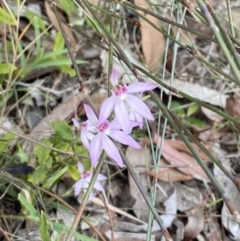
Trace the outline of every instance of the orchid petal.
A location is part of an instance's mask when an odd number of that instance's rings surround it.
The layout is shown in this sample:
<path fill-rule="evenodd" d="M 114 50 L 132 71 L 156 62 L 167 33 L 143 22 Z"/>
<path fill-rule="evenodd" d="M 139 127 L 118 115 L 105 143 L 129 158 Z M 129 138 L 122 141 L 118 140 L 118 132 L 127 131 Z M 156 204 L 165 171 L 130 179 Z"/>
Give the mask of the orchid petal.
<path fill-rule="evenodd" d="M 154 118 L 148 107 L 143 101 L 136 97 L 132 95 L 127 95 L 126 101 L 129 106 L 137 113 L 145 118 L 149 120 L 154 120 Z"/>
<path fill-rule="evenodd" d="M 96 125 L 98 121 L 98 119 L 94 112 L 90 106 L 86 104 L 84 104 L 84 108 L 87 116 L 89 120 L 92 124 Z"/>
<path fill-rule="evenodd" d="M 92 191 L 89 196 L 89 200 L 92 201 L 94 196 L 93 195 Z"/>
<path fill-rule="evenodd" d="M 82 131 L 80 136 L 82 144 L 87 148 L 88 151 L 89 149 L 89 138 L 87 138 L 87 132 L 86 131 Z"/>
<path fill-rule="evenodd" d="M 128 112 L 127 107 L 124 102 L 123 100 L 119 99 L 116 102 L 114 110 L 115 112 L 116 118 L 121 126 L 124 133 L 128 134 L 129 132 L 130 127 L 129 120 Z"/>
<path fill-rule="evenodd" d="M 102 142 L 103 148 L 106 152 L 109 157 L 116 161 L 117 164 L 121 167 L 123 167 L 123 162 L 118 150 L 118 149 L 115 145 L 110 139 L 108 136 L 104 135 L 102 137 Z"/>
<path fill-rule="evenodd" d="M 142 130 L 143 124 L 143 117 L 137 113 L 133 111 L 130 111 L 129 113 L 130 125 L 132 121 L 133 122 L 131 127 L 134 128 L 132 127 L 139 126 Z M 128 132 L 131 133 L 131 132 L 132 131 Z"/>
<path fill-rule="evenodd" d="M 84 172 L 84 168 L 81 162 L 78 162 L 78 169 L 81 174 Z"/>
<path fill-rule="evenodd" d="M 83 184 L 82 189 L 84 190 L 88 189 L 91 178 L 88 182 L 86 179 L 83 179 Z"/>
<path fill-rule="evenodd" d="M 100 173 L 99 173 L 97 177 L 98 182 L 99 181 L 106 180 L 107 178 L 107 177 Z"/>
<path fill-rule="evenodd" d="M 120 125 L 118 120 L 116 119 L 115 119 L 109 124 L 109 128 L 112 130 L 118 130 L 122 129 Z"/>
<path fill-rule="evenodd" d="M 113 69 L 110 77 L 110 81 L 112 85 L 112 86 L 116 86 L 118 83 L 118 74 L 116 70 L 114 69 Z"/>
<path fill-rule="evenodd" d="M 97 134 L 91 142 L 89 148 L 90 155 L 91 159 L 92 167 L 96 167 L 95 166 L 100 156 L 102 143 L 102 136 L 99 132 L 99 134 Z"/>
<path fill-rule="evenodd" d="M 104 192 L 105 191 L 103 187 L 100 183 L 101 182 L 96 181 L 94 184 L 94 188 L 99 191 L 102 192 Z"/>
<path fill-rule="evenodd" d="M 84 180 L 82 179 L 80 179 L 80 180 L 76 182 L 74 186 L 75 196 L 79 195 L 79 194 L 81 191 L 83 184 Z"/>
<path fill-rule="evenodd" d="M 126 134 L 121 131 L 116 130 L 112 130 L 110 134 L 109 135 L 110 137 L 114 139 L 120 143 L 122 143 L 122 144 L 131 146 L 137 149 L 140 149 L 141 147 L 131 136 Z"/>
<path fill-rule="evenodd" d="M 143 92 L 154 89 L 159 86 L 156 84 L 149 83 L 143 82 L 136 82 L 131 84 L 127 87 L 127 93 L 134 93 Z"/>
<path fill-rule="evenodd" d="M 76 119 L 74 118 L 72 118 L 72 121 L 75 127 L 79 129 L 80 129 L 80 125 Z"/>
<path fill-rule="evenodd" d="M 116 96 L 112 96 L 108 98 L 102 103 L 100 110 L 99 117 L 99 119 L 98 124 L 102 124 L 102 122 L 103 122 L 108 119 L 108 118 L 112 112 L 117 98 Z"/>

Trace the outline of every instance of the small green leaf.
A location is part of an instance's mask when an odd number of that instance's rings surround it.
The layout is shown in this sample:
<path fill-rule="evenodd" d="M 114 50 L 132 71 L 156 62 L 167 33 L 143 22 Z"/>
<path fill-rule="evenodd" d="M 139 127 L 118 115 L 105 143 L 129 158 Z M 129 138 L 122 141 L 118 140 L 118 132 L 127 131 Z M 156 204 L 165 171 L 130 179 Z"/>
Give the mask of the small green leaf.
<path fill-rule="evenodd" d="M 6 74 L 11 72 L 17 69 L 17 67 L 9 63 L 0 63 L 0 74 Z"/>
<path fill-rule="evenodd" d="M 60 172 L 58 169 L 57 173 L 53 173 L 51 177 L 43 184 L 43 188 L 49 188 L 53 186 L 56 182 L 56 181 L 60 179 L 62 175 L 63 175 L 67 172 L 68 168 L 66 165 L 65 167 L 60 170 Z"/>
<path fill-rule="evenodd" d="M 188 121 L 191 125 L 194 125 L 202 128 L 205 127 L 206 123 L 202 120 L 201 120 L 198 118 L 192 117 L 194 118 L 189 118 Z"/>
<path fill-rule="evenodd" d="M 30 65 L 28 65 L 28 67 L 34 69 L 46 67 L 55 66 L 61 66 L 70 65 L 68 66 L 72 65 L 72 64 L 71 60 L 70 60 L 66 58 L 64 59 L 48 59 L 43 62 L 38 62 L 34 64 Z M 88 61 L 80 60 L 76 60 L 77 64 L 84 64 L 88 63 Z"/>
<path fill-rule="evenodd" d="M 69 174 L 73 179 L 74 180 L 76 181 L 77 180 L 80 178 L 80 174 L 78 170 L 75 166 L 71 165 L 68 165 L 68 170 Z"/>
<path fill-rule="evenodd" d="M 68 16 L 71 16 L 72 12 L 76 11 L 76 7 L 74 3 L 72 2 L 74 1 L 59 0 L 59 2 L 62 7 L 66 12 Z"/>
<path fill-rule="evenodd" d="M 54 45 L 53 50 L 54 52 L 60 50 L 64 49 L 64 43 L 65 45 L 64 39 L 61 32 L 58 32 L 55 37 L 54 41 Z"/>
<path fill-rule="evenodd" d="M 48 59 L 54 58 L 58 56 L 60 56 L 68 52 L 67 49 L 60 49 L 62 50 L 58 50 L 50 52 L 45 53 L 34 60 L 34 63 L 43 62 L 43 60 Z"/>
<path fill-rule="evenodd" d="M 198 111 L 199 107 L 195 102 L 194 104 L 192 104 L 188 107 L 186 116 L 189 117 Z"/>
<path fill-rule="evenodd" d="M 0 23 L 12 25 L 16 25 L 16 21 L 13 15 L 13 14 L 8 13 L 8 11 L 3 9 L 3 8 L 0 7 Z"/>
<path fill-rule="evenodd" d="M 47 165 L 46 163 L 48 160 L 50 156 L 51 150 L 51 149 L 38 145 L 36 145 L 34 149 L 34 153 L 36 156 L 38 160 L 38 163 L 41 165 Z M 42 143 L 50 147 L 52 147 L 52 143 L 48 140 L 43 140 Z"/>
<path fill-rule="evenodd" d="M 40 220 L 38 212 L 26 198 L 20 193 L 19 192 L 18 199 L 24 208 L 30 213 L 29 216 L 30 219 L 34 220 L 34 221 L 39 223 Z"/>
<path fill-rule="evenodd" d="M 35 28 L 39 28 L 43 31 L 47 30 L 46 29 L 46 26 L 43 19 L 43 16 L 36 14 L 36 13 L 29 10 L 26 10 L 25 15 L 25 17 L 30 21 L 28 22 L 32 22 L 32 24 L 34 27 Z"/>
<path fill-rule="evenodd" d="M 8 146 L 10 141 L 14 139 L 15 135 L 13 133 L 9 132 L 7 134 L 0 138 L 0 153 L 1 153 L 6 150 L 6 149 Z"/>
<path fill-rule="evenodd" d="M 71 68 L 73 67 L 67 66 L 63 65 L 65 66 L 59 66 L 59 70 L 60 69 L 62 73 L 67 74 L 71 77 L 72 77 L 76 76 L 76 72 L 75 69 Z"/>
<path fill-rule="evenodd" d="M 170 106 L 170 110 L 174 111 L 177 115 L 178 116 L 182 118 L 186 117 L 185 116 L 185 112 L 183 108 L 181 103 L 177 101 L 172 101 Z"/>
<path fill-rule="evenodd" d="M 27 162 L 28 162 L 29 158 L 27 154 L 22 150 L 20 149 L 17 153 L 16 155 L 20 158 L 20 160 L 22 163 Z"/>
<path fill-rule="evenodd" d="M 72 132 L 70 127 L 66 122 L 62 121 L 57 121 L 59 122 L 52 122 L 51 125 L 54 130 L 55 130 L 56 134 L 62 138 L 64 140 L 68 141 L 72 141 L 73 139 L 73 137 Z"/>
<path fill-rule="evenodd" d="M 4 95 L 0 95 L 0 107 L 4 106 L 5 105 L 6 107 L 6 102 L 13 96 L 14 92 L 15 91 L 8 91 L 8 93 L 3 96 Z"/>
<path fill-rule="evenodd" d="M 47 178 L 47 176 L 49 173 L 46 167 L 42 166 L 40 166 L 35 169 L 34 173 L 28 175 L 28 181 L 34 184 L 34 185 L 38 185 L 44 183 L 45 183 L 45 182 Z"/>
<path fill-rule="evenodd" d="M 41 210 L 41 215 L 40 230 L 40 235 L 42 239 L 42 240 L 47 241 L 51 241 L 51 239 L 50 235 L 48 231 L 48 220 L 45 213 Z"/>

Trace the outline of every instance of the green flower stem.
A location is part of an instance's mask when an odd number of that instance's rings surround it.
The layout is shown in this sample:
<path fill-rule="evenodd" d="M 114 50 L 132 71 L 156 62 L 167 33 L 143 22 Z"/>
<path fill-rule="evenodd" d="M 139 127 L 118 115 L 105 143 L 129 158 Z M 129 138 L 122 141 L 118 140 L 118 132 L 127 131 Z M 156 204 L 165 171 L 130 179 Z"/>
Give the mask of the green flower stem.
<path fill-rule="evenodd" d="M 156 210 L 150 200 L 147 193 L 146 192 L 140 181 L 133 168 L 129 162 L 121 149 L 119 149 L 119 150 L 124 162 L 134 181 L 146 202 L 153 215 L 158 223 L 164 236 L 167 241 L 173 241 L 168 231 L 164 225 L 164 224 Z"/>
<path fill-rule="evenodd" d="M 165 116 L 168 120 L 168 121 L 171 125 L 176 131 L 188 148 L 191 152 L 193 156 L 209 178 L 213 185 L 216 189 L 220 196 L 222 197 L 230 212 L 237 220 L 240 220 L 240 218 L 239 214 L 234 206 L 232 202 L 227 196 L 224 190 L 220 185 L 211 172 L 203 161 L 199 156 L 192 146 L 187 138 L 184 134 L 182 130 L 176 123 L 172 117 L 169 113 L 169 111 L 159 99 L 159 98 L 155 93 L 151 91 L 149 93 L 152 98 L 161 110 Z"/>
<path fill-rule="evenodd" d="M 232 36 L 235 36 L 234 26 L 232 16 L 231 7 L 230 0 L 225 1 L 227 2 L 228 17 L 228 19 L 230 27 L 230 31 Z"/>
<path fill-rule="evenodd" d="M 207 36 L 198 31 L 194 30 L 196 29 L 191 29 L 190 27 L 177 23 L 166 18 L 165 18 L 158 14 L 153 12 L 153 11 L 146 9 L 131 3 L 127 1 L 122 1 L 119 3 L 125 7 L 129 8 L 135 12 L 138 16 L 138 14 L 137 10 L 139 10 L 145 13 L 145 15 L 148 14 L 166 23 L 170 24 L 179 28 L 185 30 L 194 34 L 202 38 L 210 40 L 211 42 L 215 42 L 217 41 L 213 38 Z M 162 33 L 167 37 L 166 32 L 163 31 Z M 141 16 L 143 16 L 142 14 Z"/>
<path fill-rule="evenodd" d="M 87 99 L 88 102 L 96 114 L 96 109 L 90 97 L 89 98 L 90 91 L 85 87 L 83 78 L 82 77 L 78 67 L 77 64 L 76 60 L 72 52 L 67 36 L 62 23 L 59 16 L 57 11 L 56 8 L 56 3 L 53 2 L 52 4 L 52 8 L 55 15 L 57 19 L 58 23 L 60 27 L 61 32 L 63 36 L 66 46 L 68 50 L 69 55 L 79 81 L 79 83 L 81 90 L 84 94 Z"/>
<path fill-rule="evenodd" d="M 89 184 L 89 186 L 82 200 L 82 202 L 75 217 L 74 221 L 69 231 L 68 235 L 66 239 L 66 241 L 70 241 L 74 235 L 75 232 L 79 224 L 79 222 L 82 216 L 84 210 L 89 198 L 89 196 L 93 189 L 94 185 L 95 182 L 99 173 L 106 158 L 106 154 L 104 153 L 101 157 L 93 173 L 92 178 Z"/>
<path fill-rule="evenodd" d="M 108 96 L 110 96 L 110 83 L 111 83 L 110 79 L 112 70 L 113 62 L 113 56 L 114 46 L 112 42 L 110 40 L 109 45 L 109 50 L 108 67 Z M 114 36 L 114 22 L 115 24 L 114 18 L 111 14 L 110 16 L 110 35 Z M 115 14 L 115 3 L 110 3 L 110 10 L 112 13 L 113 14 Z"/>
<path fill-rule="evenodd" d="M 221 24 L 217 15 L 215 11 L 208 1 L 204 1 L 208 9 L 211 14 L 214 21 L 216 25 L 219 29 L 224 42 L 225 42 L 226 45 L 236 64 L 238 68 L 238 70 L 240 70 L 240 66 L 239 57 L 231 40 L 228 34 Z M 231 26 L 233 26 L 232 23 Z"/>
<path fill-rule="evenodd" d="M 133 71 L 135 71 L 135 69 L 132 64 L 129 60 L 124 52 L 115 39 L 109 32 L 105 26 L 95 13 L 93 9 L 91 7 L 88 1 L 86 0 L 76 0 L 81 7 L 84 7 L 85 6 L 94 17 L 95 20 L 100 27 L 103 32 L 107 37 L 110 40 L 121 55 L 124 62 L 133 73 L 133 74 L 137 74 Z M 84 3 L 84 6 L 83 5 Z"/>
<path fill-rule="evenodd" d="M 209 10 L 203 2 L 202 0 L 197 0 L 198 4 L 200 7 L 203 14 L 208 22 L 208 23 L 210 27 L 213 31 L 216 38 L 225 56 L 233 71 L 233 72 L 237 79 L 235 81 L 239 86 L 240 84 L 240 74 L 238 66 L 239 65 L 239 61 L 237 58 L 237 55 L 234 59 L 235 53 L 234 55 L 231 51 L 232 48 L 231 47 L 226 45 L 225 41 L 227 42 L 226 38 L 224 41 L 223 35 L 220 31 L 218 26 L 217 26 L 213 20 L 213 18 L 209 11 Z M 210 8 L 210 6 L 208 3 L 208 7 Z M 212 9 L 211 12 L 214 12 Z M 233 56 L 232 58 L 231 53 Z M 235 52 L 235 51 L 236 50 L 232 51 Z M 229 50 L 230 47 L 230 52 Z"/>
<path fill-rule="evenodd" d="M 152 79 L 156 82 L 160 84 L 160 85 L 176 94 L 185 98 L 191 101 L 196 103 L 201 106 L 206 107 L 206 108 L 211 110 L 211 111 L 215 112 L 226 119 L 233 122 L 237 124 L 240 124 L 240 120 L 222 111 L 217 108 L 206 103 L 183 92 L 172 87 L 171 87 L 165 83 L 160 80 L 159 79 L 159 78 L 154 76 L 151 74 L 146 70 L 142 68 L 137 65 L 133 64 L 134 67 L 147 76 Z"/>
<path fill-rule="evenodd" d="M 169 112 L 169 113 L 172 117 L 174 120 L 187 135 L 189 139 L 195 143 L 212 161 L 214 163 L 221 169 L 224 173 L 236 186 L 240 191 L 240 179 L 239 179 L 231 174 L 222 164 L 219 160 L 215 158 L 209 150 L 200 142 L 197 139 L 182 123 L 177 116 L 170 111 Z"/>

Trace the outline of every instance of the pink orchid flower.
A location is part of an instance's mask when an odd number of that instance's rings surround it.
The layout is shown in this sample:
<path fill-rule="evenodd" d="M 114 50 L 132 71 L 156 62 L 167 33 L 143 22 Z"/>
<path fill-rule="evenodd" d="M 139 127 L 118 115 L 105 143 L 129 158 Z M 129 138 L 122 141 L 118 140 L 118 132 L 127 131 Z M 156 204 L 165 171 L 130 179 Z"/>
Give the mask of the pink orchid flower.
<path fill-rule="evenodd" d="M 84 171 L 84 169 L 82 163 L 78 162 L 78 169 L 81 175 L 81 179 L 76 182 L 74 186 L 75 196 L 78 196 L 82 189 L 85 193 L 87 189 L 92 178 L 92 173 L 89 171 Z M 103 187 L 100 183 L 99 181 L 102 181 L 107 179 L 104 175 L 100 174 L 99 173 L 96 181 L 94 184 L 94 189 L 95 189 L 100 192 L 105 192 Z M 91 200 L 93 199 L 93 195 L 91 191 L 89 198 L 89 200 Z"/>
<path fill-rule="evenodd" d="M 123 167 L 123 162 L 121 156 L 117 147 L 113 142 L 111 138 L 122 144 L 131 146 L 139 150 L 141 147 L 130 135 L 126 134 L 122 131 L 118 121 L 114 119 L 111 123 L 105 119 L 100 125 L 97 117 L 90 106 L 84 104 L 85 111 L 89 122 L 94 126 L 97 133 L 91 141 L 89 145 L 89 150 L 91 159 L 92 167 L 95 166 L 100 156 L 102 149 L 104 149 L 108 156 L 114 160 L 115 160 L 117 164 L 121 167 Z M 134 123 L 130 123 L 130 128 L 137 124 Z"/>
<path fill-rule="evenodd" d="M 88 150 L 89 152 L 89 146 L 90 142 L 94 137 L 97 132 L 96 128 L 92 124 L 89 120 L 85 121 L 80 124 L 78 122 L 74 117 L 72 120 L 75 127 L 79 129 L 81 133 L 80 136 L 81 140 L 83 144 Z"/>
<path fill-rule="evenodd" d="M 122 85 L 118 84 L 118 76 L 116 70 L 113 70 L 111 76 L 110 80 L 113 86 L 112 96 L 106 99 L 101 106 L 99 117 L 99 124 L 108 118 L 114 109 L 116 119 L 118 120 L 121 127 L 124 133 L 128 134 L 131 132 L 130 123 L 129 110 L 133 110 L 138 116 L 138 117 L 134 119 L 135 121 L 145 118 L 149 120 L 154 120 L 154 118 L 148 107 L 141 99 L 131 94 L 136 93 L 142 93 L 146 91 L 151 90 L 158 86 L 155 84 L 140 82 L 133 83 L 129 85 Z"/>

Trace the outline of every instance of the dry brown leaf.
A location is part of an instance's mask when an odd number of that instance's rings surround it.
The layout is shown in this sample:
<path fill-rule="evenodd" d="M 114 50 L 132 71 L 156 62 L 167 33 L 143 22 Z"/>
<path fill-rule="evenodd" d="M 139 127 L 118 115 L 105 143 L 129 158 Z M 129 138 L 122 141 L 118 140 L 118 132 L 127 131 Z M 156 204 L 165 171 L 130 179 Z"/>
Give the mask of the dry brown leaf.
<path fill-rule="evenodd" d="M 205 226 L 203 232 L 204 235 L 208 241 L 222 241 L 223 239 L 223 233 L 221 229 L 220 224 L 218 222 L 217 218 L 215 218 L 213 217 L 215 213 L 210 213 L 212 214 L 208 216 L 206 221 L 205 222 Z M 225 238 L 224 241 L 227 241 L 225 236 Z"/>
<path fill-rule="evenodd" d="M 176 169 L 177 168 L 182 172 L 187 174 L 188 175 L 192 175 L 194 178 L 202 180 L 203 179 L 207 180 L 208 178 L 206 174 L 198 164 L 194 158 L 188 154 L 183 152 L 181 152 L 172 147 L 169 143 L 164 141 L 162 147 L 162 151 L 163 149 L 162 155 L 166 161 L 172 165 L 176 165 Z M 161 137 L 156 135 L 155 134 L 154 140 L 155 144 L 157 141 L 157 146 L 160 147 L 161 141 Z M 180 167 L 182 164 L 183 168 Z"/>
<path fill-rule="evenodd" d="M 178 169 L 170 167 L 160 167 L 157 173 L 155 174 L 154 170 L 152 170 L 148 173 L 152 176 L 156 176 L 158 180 L 164 181 L 167 182 L 173 182 L 180 181 L 189 180 L 193 179 L 193 177 L 189 175 L 187 175 L 179 171 Z M 168 163 L 163 159 L 160 160 L 160 165 L 168 165 Z"/>
<path fill-rule="evenodd" d="M 192 209 L 188 211 L 184 212 L 188 215 L 188 221 L 185 227 L 184 228 L 184 236 L 185 238 L 189 238 L 193 239 L 197 237 L 202 231 L 204 227 L 204 222 L 205 222 L 203 214 L 203 209 L 199 209 L 197 206 L 197 210 Z"/>
<path fill-rule="evenodd" d="M 225 119 L 224 118 L 224 117 L 221 116 L 217 114 L 217 113 L 210 110 L 206 108 L 201 106 L 201 109 L 202 111 L 208 119 L 209 119 L 216 122 L 220 122 Z"/>
<path fill-rule="evenodd" d="M 148 188 L 148 179 L 146 173 L 147 171 L 145 166 L 147 165 L 146 161 L 151 162 L 151 156 L 149 148 L 145 149 L 145 148 L 138 149 L 128 146 L 127 150 L 126 151 L 126 156 L 128 160 L 134 169 L 140 181 L 145 189 L 146 191 Z M 136 200 L 135 204 L 133 206 L 133 210 L 136 216 L 140 219 L 144 221 L 148 220 L 149 213 L 149 209 L 144 199 L 131 175 L 129 173 L 129 178 L 128 176 L 129 181 L 130 193 L 132 197 Z M 144 166 L 140 168 L 135 168 L 134 167 L 138 165 Z"/>
<path fill-rule="evenodd" d="M 174 185 L 176 189 L 177 193 L 177 209 L 181 212 L 186 212 L 187 210 L 194 209 L 196 210 L 197 206 L 200 210 L 203 202 L 203 198 L 201 192 L 195 188 L 191 188 L 177 182 Z"/>
<path fill-rule="evenodd" d="M 46 13 L 47 15 L 50 20 L 55 28 L 59 31 L 60 31 L 60 28 L 56 17 L 50 6 L 50 4 L 46 1 L 44 2 Z M 74 36 L 73 35 L 72 31 L 71 30 L 66 24 L 62 23 L 63 25 L 64 30 L 67 36 L 70 46 L 74 48 L 75 47 L 77 43 Z"/>
<path fill-rule="evenodd" d="M 165 50 L 165 40 L 163 34 L 154 28 L 148 23 L 144 20 L 140 18 L 140 24 L 142 27 L 140 28 L 141 32 L 142 42 L 142 48 L 145 59 L 145 63 L 149 68 L 152 72 L 153 71 L 158 67 L 161 62 L 164 50 Z M 144 8 L 149 9 L 149 5 L 147 0 L 134 0 L 135 4 Z M 159 26 L 159 22 L 157 19 L 150 15 L 145 15 L 146 18 L 154 24 L 154 25 Z"/>
<path fill-rule="evenodd" d="M 186 145 L 182 140 L 165 140 L 165 142 L 166 142 L 172 146 L 174 148 L 180 151 L 183 151 L 191 155 L 191 153 L 187 146 Z M 192 143 L 192 145 L 194 149 L 202 159 L 207 160 L 209 159 L 207 155 L 194 143 Z"/>
<path fill-rule="evenodd" d="M 229 97 L 228 99 L 227 97 L 226 106 L 226 111 L 231 115 L 238 118 L 239 120 L 240 116 L 240 101 L 233 97 Z M 239 132 L 240 130 L 240 125 L 237 125 L 237 128 Z"/>

